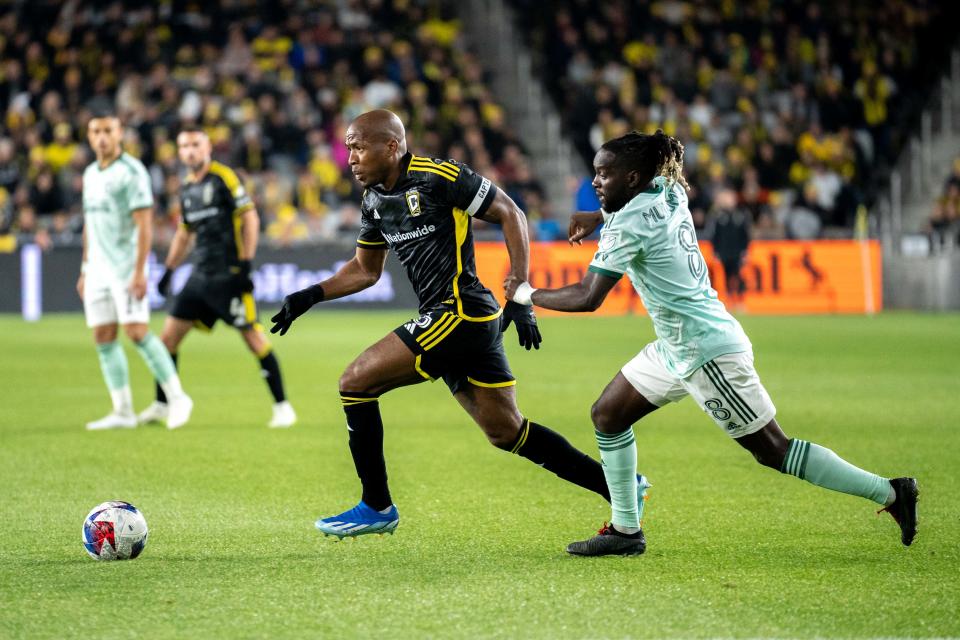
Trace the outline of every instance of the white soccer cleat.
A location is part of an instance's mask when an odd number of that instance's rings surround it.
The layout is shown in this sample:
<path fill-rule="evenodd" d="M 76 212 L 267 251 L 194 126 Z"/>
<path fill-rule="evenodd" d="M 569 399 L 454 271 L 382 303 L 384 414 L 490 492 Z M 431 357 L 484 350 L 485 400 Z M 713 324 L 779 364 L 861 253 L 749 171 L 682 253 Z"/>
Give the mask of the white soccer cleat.
<path fill-rule="evenodd" d="M 292 405 L 287 400 L 273 405 L 273 413 L 272 418 L 268 424 L 269 428 L 287 428 L 292 426 L 296 423 L 297 417 Z"/>
<path fill-rule="evenodd" d="M 86 424 L 86 429 L 95 431 L 98 430 L 105 430 L 123 428 L 135 428 L 137 425 L 137 418 L 131 411 L 129 414 L 113 412 L 103 418 Z"/>
<path fill-rule="evenodd" d="M 167 429 L 176 429 L 186 424 L 190 417 L 193 406 L 193 402 L 191 398 L 185 394 L 173 399 L 168 398 Z"/>
<path fill-rule="evenodd" d="M 163 422 L 167 419 L 169 411 L 168 404 L 154 400 L 148 407 L 138 414 L 138 421 L 142 424 Z"/>

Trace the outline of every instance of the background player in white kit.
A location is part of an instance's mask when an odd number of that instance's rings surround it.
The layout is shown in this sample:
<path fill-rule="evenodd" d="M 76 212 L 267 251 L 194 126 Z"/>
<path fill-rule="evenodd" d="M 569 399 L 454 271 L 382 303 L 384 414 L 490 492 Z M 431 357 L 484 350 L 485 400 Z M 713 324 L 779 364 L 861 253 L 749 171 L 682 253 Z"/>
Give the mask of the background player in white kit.
<path fill-rule="evenodd" d="M 149 331 L 149 304 L 147 296 L 147 257 L 151 245 L 153 199 L 149 175 L 141 162 L 124 152 L 121 146 L 123 127 L 114 113 L 96 113 L 88 123 L 88 139 L 97 159 L 87 167 L 83 176 L 84 243 L 82 267 L 76 289 L 83 300 L 87 326 L 92 328 L 102 372 L 112 399 L 113 411 L 105 417 L 85 425 L 90 430 L 136 427 L 137 419 L 133 407 L 126 355 L 117 340 L 118 323 L 132 341 L 157 381 L 163 386 L 170 403 L 167 428 L 181 427 L 189 418 L 193 403 L 184 392 L 170 356 L 161 341 Z"/>
<path fill-rule="evenodd" d="M 636 474 L 637 450 L 631 425 L 660 407 L 690 395 L 717 424 L 764 465 L 826 488 L 866 498 L 883 506 L 900 525 L 902 544 L 911 545 L 916 531 L 917 482 L 912 477 L 889 480 L 853 466 L 827 448 L 784 435 L 774 416 L 776 411 L 754 368 L 752 346 L 737 320 L 729 314 L 711 286 L 689 211 L 682 169 L 683 147 L 677 140 L 659 131 L 651 136 L 633 132 L 605 143 L 594 157 L 594 186 L 603 208 L 599 213 L 575 214 L 570 226 L 570 242 L 578 242 L 604 223 L 596 253 L 582 282 L 558 289 L 534 289 L 527 283 L 505 282 L 508 300 L 569 312 L 595 310 L 626 272 L 653 320 L 657 338 L 622 368 L 592 407 L 591 415 L 611 496 L 612 524 L 587 541 L 571 543 L 567 552 L 580 555 L 638 554 L 646 547 L 636 508 Z"/>

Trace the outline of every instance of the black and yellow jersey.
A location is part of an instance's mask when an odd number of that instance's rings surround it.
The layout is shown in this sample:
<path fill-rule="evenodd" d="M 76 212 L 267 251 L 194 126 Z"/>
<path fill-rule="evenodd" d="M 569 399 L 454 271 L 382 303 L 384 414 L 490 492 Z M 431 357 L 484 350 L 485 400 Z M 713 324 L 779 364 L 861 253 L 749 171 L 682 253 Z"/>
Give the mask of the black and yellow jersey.
<path fill-rule="evenodd" d="M 241 226 L 243 213 L 252 209 L 254 205 L 234 171 L 223 164 L 212 162 L 207 172 L 198 180 L 187 179 L 180 189 L 180 200 L 182 212 L 182 224 L 189 230 L 196 233 L 195 270 L 205 276 L 227 275 L 237 269 L 242 245 Z"/>
<path fill-rule="evenodd" d="M 421 314 L 439 305 L 449 306 L 452 313 L 467 320 L 486 321 L 496 318 L 500 313 L 499 305 L 493 295 L 477 278 L 470 217 L 483 214 L 494 200 L 496 189 L 490 180 L 473 172 L 469 167 L 454 161 L 443 161 L 408 154 L 402 158 L 402 173 L 394 187 L 388 191 L 379 186 L 368 188 L 363 195 L 361 210 L 361 229 L 357 243 L 360 248 L 388 248 L 393 250 L 404 267 L 418 297 Z"/>

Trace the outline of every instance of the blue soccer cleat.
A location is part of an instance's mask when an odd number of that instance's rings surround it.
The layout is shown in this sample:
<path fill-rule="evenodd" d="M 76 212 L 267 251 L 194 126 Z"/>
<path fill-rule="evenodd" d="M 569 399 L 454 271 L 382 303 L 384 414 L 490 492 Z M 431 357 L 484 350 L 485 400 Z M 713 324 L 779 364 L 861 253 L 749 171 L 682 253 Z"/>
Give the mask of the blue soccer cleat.
<path fill-rule="evenodd" d="M 361 501 L 357 506 L 338 515 L 316 520 L 315 527 L 325 535 L 335 536 L 339 539 L 346 537 L 355 537 L 367 534 L 393 534 L 399 523 L 399 513 L 395 505 L 392 505 L 387 513 L 381 513 Z"/>
<path fill-rule="evenodd" d="M 645 503 L 648 498 L 648 494 L 647 489 L 652 487 L 647 478 L 641 474 L 637 474 L 637 478 L 638 490 L 637 494 L 638 502 L 638 517 L 642 526 L 642 523 Z"/>

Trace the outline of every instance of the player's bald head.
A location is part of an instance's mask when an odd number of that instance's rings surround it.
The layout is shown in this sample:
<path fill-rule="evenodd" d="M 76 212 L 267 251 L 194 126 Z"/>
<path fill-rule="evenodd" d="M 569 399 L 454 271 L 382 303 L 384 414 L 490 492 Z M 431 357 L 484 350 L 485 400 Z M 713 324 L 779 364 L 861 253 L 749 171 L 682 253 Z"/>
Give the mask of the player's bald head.
<path fill-rule="evenodd" d="M 390 110 L 378 109 L 359 115 L 351 124 L 346 133 L 348 142 L 353 137 L 369 143 L 376 143 L 387 144 L 392 141 L 396 142 L 401 154 L 406 152 L 406 137 L 404 125 L 398 116 Z"/>
<path fill-rule="evenodd" d="M 391 111 L 379 109 L 362 114 L 351 123 L 346 132 L 345 143 L 350 152 L 349 159 L 351 170 L 355 177 L 365 188 L 373 185 L 382 184 L 391 189 L 401 171 L 402 160 L 407 151 L 405 128 L 399 117 Z"/>

